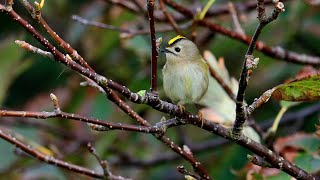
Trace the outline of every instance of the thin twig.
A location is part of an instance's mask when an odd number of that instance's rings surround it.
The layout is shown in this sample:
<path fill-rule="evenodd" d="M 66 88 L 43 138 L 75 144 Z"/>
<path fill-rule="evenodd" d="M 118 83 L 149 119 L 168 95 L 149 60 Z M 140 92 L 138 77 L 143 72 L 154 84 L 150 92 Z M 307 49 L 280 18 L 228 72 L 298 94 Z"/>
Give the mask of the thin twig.
<path fill-rule="evenodd" d="M 235 95 L 232 90 L 230 86 L 224 81 L 214 69 L 211 65 L 210 67 L 210 63 L 208 63 L 209 67 L 209 70 L 211 74 L 217 81 L 225 91 L 232 100 L 236 101 L 235 96 Z M 207 59 L 204 60 L 208 61 Z"/>
<path fill-rule="evenodd" d="M 240 24 L 239 20 L 235 6 L 232 2 L 228 2 L 228 5 L 229 9 L 233 24 L 234 31 L 240 34 L 245 35 L 245 33 Z"/>
<path fill-rule="evenodd" d="M 102 168 L 104 172 L 104 174 L 106 178 L 106 179 L 115 180 L 131 180 L 126 178 L 125 178 L 121 176 L 117 176 L 112 173 L 109 168 L 108 163 L 106 160 L 102 160 L 97 154 L 95 149 L 90 142 L 89 144 L 88 142 L 87 146 L 90 152 L 97 160 Z"/>
<path fill-rule="evenodd" d="M 103 0 L 109 3 L 111 3 L 117 5 L 126 9 L 134 13 L 142 13 L 138 10 L 140 9 L 132 2 L 124 0 Z"/>
<path fill-rule="evenodd" d="M 47 57 L 52 60 L 54 60 L 54 56 L 52 55 L 53 54 L 47 51 L 45 51 L 41 49 L 31 45 L 30 44 L 25 42 L 25 41 L 16 40 L 15 43 L 17 44 L 28 51 L 32 52 L 36 54 L 43 55 L 41 56 Z"/>
<path fill-rule="evenodd" d="M 37 31 L 26 21 L 13 10 L 9 12 L 7 11 L 1 11 L 7 13 L 11 18 L 15 20 L 30 33 L 44 46 L 54 55 L 56 61 L 60 62 L 71 68 L 90 79 L 96 83 L 103 88 L 108 99 L 115 103 L 118 107 L 126 113 L 132 118 L 136 120 L 140 125 L 147 126 L 151 126 L 148 122 L 140 116 L 134 111 L 115 94 L 110 88 L 111 87 L 115 88 L 124 95 L 127 95 L 127 98 L 133 100 L 137 102 L 143 102 L 146 100 L 137 94 L 131 92 L 126 88 L 116 83 L 85 68 L 73 61 L 69 59 L 59 51 L 46 39 Z M 163 136 L 153 135 L 158 139 L 175 152 L 191 163 L 194 168 L 197 172 L 201 173 L 202 177 L 206 179 L 210 179 L 205 170 L 200 163 L 195 158 L 184 151 L 167 137 Z M 173 107 L 176 105 L 171 105 L 169 106 Z M 2 6 L 0 3 L 0 10 Z M 179 107 L 174 107 L 177 109 Z"/>
<path fill-rule="evenodd" d="M 134 30 L 122 28 L 117 27 L 99 22 L 85 19 L 77 15 L 73 15 L 72 18 L 74 20 L 82 24 L 92 26 L 98 27 L 104 29 L 113 30 L 122 33 L 121 36 L 123 38 L 131 38 L 137 35 L 149 35 L 150 33 L 150 29 Z M 157 34 L 159 32 L 167 32 L 174 31 L 173 27 L 171 26 L 165 26 L 163 27 L 158 27 L 156 30 Z M 187 22 L 187 23 L 180 25 L 178 28 L 182 30 L 182 29 L 186 29 L 190 27 L 191 26 L 191 22 Z"/>
<path fill-rule="evenodd" d="M 141 160 L 127 154 L 124 162 L 122 159 L 113 162 L 111 163 L 116 166 L 143 167 L 147 167 L 161 165 L 175 161 L 179 160 L 179 156 L 174 153 L 167 153 L 160 156 L 156 156 L 153 158 L 145 160 Z M 285 114 L 280 122 L 279 126 L 284 126 L 288 127 L 288 125 L 294 123 L 292 122 L 297 122 L 302 121 L 309 116 L 316 113 L 320 112 L 320 103 L 310 106 L 298 111 L 294 112 L 290 112 Z M 211 151 L 215 149 L 218 149 L 231 143 L 232 142 L 222 138 L 216 138 L 218 139 L 209 140 L 204 142 L 200 142 L 193 144 L 188 145 L 194 154 L 202 153 L 206 151 Z M 268 119 L 263 121 L 259 125 L 265 132 L 273 123 L 275 119 Z"/>
<path fill-rule="evenodd" d="M 145 15 L 139 11 L 139 10 L 134 4 L 127 1 L 120 0 L 103 0 L 105 1 L 114 4 L 112 5 L 117 5 L 129 11 L 138 15 Z M 217 16 L 229 14 L 229 9 L 227 5 L 216 5 L 218 6 L 214 6 L 208 10 L 205 17 L 215 17 Z M 248 12 L 256 8 L 256 0 L 250 0 L 252 1 L 240 2 L 235 4 L 235 7 L 237 11 L 246 12 Z M 162 13 L 157 13 L 157 11 L 156 10 L 155 16 L 155 20 L 161 22 L 167 22 L 168 20 L 164 14 Z M 182 22 L 188 19 L 184 16 L 177 13 L 173 13 L 172 15 L 175 21 L 178 22 Z M 272 0 L 266 0 L 264 4 L 272 4 Z M 282 1 L 286 1 L 288 0 L 284 0 Z"/>
<path fill-rule="evenodd" d="M 77 15 L 72 15 L 72 19 L 84 25 L 88 25 L 97 27 L 110 30 L 117 31 L 123 33 L 132 33 L 132 31 L 128 29 L 121 28 L 114 26 L 102 23 L 95 21 L 85 19 Z"/>
<path fill-rule="evenodd" d="M 144 13 L 145 11 L 144 7 L 137 1 L 139 0 L 132 0 L 132 1 L 136 6 L 139 10 L 141 12 L 139 13 Z"/>
<path fill-rule="evenodd" d="M 47 155 L 33 148 L 29 145 L 27 145 L 21 142 L 16 138 L 11 135 L 0 129 L 0 138 L 1 138 L 14 145 L 30 155 L 34 157 L 39 160 L 49 164 L 53 164 L 54 165 L 65 169 L 71 171 L 88 176 L 95 178 L 103 179 L 104 175 L 89 169 L 79 166 L 57 159 L 52 156 Z"/>
<path fill-rule="evenodd" d="M 299 54 L 295 52 L 286 50 L 280 47 L 270 47 L 266 45 L 262 42 L 257 40 L 256 45 L 256 50 L 260 51 L 265 54 L 271 57 L 277 58 L 277 59 L 299 64 L 320 65 L 320 58 L 316 56 L 312 56 L 304 54 Z M 197 21 L 198 25 L 206 27 L 211 30 L 217 32 L 246 44 L 250 44 L 252 40 L 252 38 L 248 36 L 237 33 L 227 29 L 211 21 L 204 19 L 205 20 L 201 20 Z M 189 18 L 193 18 L 194 14 L 192 11 L 181 5 L 172 1 L 173 0 L 164 0 L 165 3 L 173 8 L 185 16 Z"/>
<path fill-rule="evenodd" d="M 167 10 L 164 4 L 163 0 L 159 0 L 159 5 L 160 9 L 163 13 L 169 22 L 170 24 L 176 32 L 178 34 L 184 36 L 184 34 L 180 29 L 176 22 L 172 16 Z"/>
<path fill-rule="evenodd" d="M 264 167 L 273 168 L 271 165 L 262 158 L 258 156 L 255 156 L 247 155 L 247 157 L 251 163 L 252 163 L 259 166 Z"/>
<path fill-rule="evenodd" d="M 12 9 L 12 5 L 13 7 L 14 1 L 12 0 L 6 0 L 5 3 L 5 7 L 6 11 L 10 12 Z"/>
<path fill-rule="evenodd" d="M 269 23 L 277 18 L 280 13 L 284 11 L 284 7 L 282 3 L 280 2 L 275 2 L 275 7 L 271 15 L 270 16 L 266 16 L 264 6 L 264 0 L 258 0 L 258 4 L 257 5 L 259 24 L 256 29 L 253 36 L 247 51 L 245 57 L 243 64 L 243 68 L 240 77 L 237 96 L 236 99 L 237 100 L 236 105 L 236 119 L 233 126 L 232 131 L 233 135 L 238 136 L 240 135 L 243 128 L 243 125 L 247 118 L 247 111 L 244 102 L 244 97 L 249 78 L 249 73 L 247 72 L 251 69 L 247 66 L 253 62 L 254 62 L 253 52 L 256 46 L 257 40 L 261 33 L 263 28 Z"/>
<path fill-rule="evenodd" d="M 72 58 L 76 60 L 84 67 L 94 72 L 94 71 L 83 58 L 79 55 L 77 51 L 73 49 L 71 45 L 66 42 L 50 27 L 42 17 L 41 14 L 35 15 L 35 9 L 30 4 L 27 0 L 21 0 L 21 1 L 24 6 L 29 12 L 38 22 L 38 23 L 42 25 L 42 26 L 58 44 L 68 52 Z"/>
<path fill-rule="evenodd" d="M 149 18 L 150 32 L 151 46 L 152 50 L 151 57 L 151 92 L 156 92 L 157 90 L 157 61 L 158 53 L 156 47 L 155 27 L 154 20 L 154 4 L 155 4 L 154 0 L 148 0 L 147 5 L 148 14 Z"/>
<path fill-rule="evenodd" d="M 186 177 L 187 176 L 189 176 L 193 178 L 191 179 L 200 180 L 203 178 L 197 176 L 197 175 L 194 174 L 186 170 L 184 166 L 178 166 L 177 169 L 177 171 L 185 175 L 185 180 L 186 179 L 190 179 Z"/>
<path fill-rule="evenodd" d="M 93 118 L 90 118 L 75 114 L 63 112 L 64 111 L 56 111 L 50 112 L 42 111 L 44 112 L 30 111 L 16 111 L 4 110 L 0 110 L 0 117 L 23 117 L 41 119 L 55 118 L 57 117 L 84 122 L 90 123 L 94 125 L 99 125 L 105 127 L 104 131 L 117 130 L 122 130 L 138 132 L 151 133 L 158 133 L 161 131 L 159 128 L 128 125 L 120 123 L 112 123 Z"/>
<path fill-rule="evenodd" d="M 116 97 L 110 96 L 112 92 L 107 92 L 108 88 L 112 88 L 114 89 L 133 102 L 147 104 L 155 109 L 172 115 L 176 115 L 180 120 L 176 122 L 172 122 L 178 125 L 187 124 L 193 124 L 206 130 L 223 137 L 234 141 L 238 144 L 248 149 L 254 153 L 266 159 L 266 161 L 275 167 L 280 169 L 296 178 L 307 179 L 314 178 L 314 177 L 271 151 L 262 145 L 249 139 L 243 135 L 237 138 L 231 135 L 229 130 L 215 123 L 202 119 L 197 116 L 193 115 L 186 111 L 185 112 L 181 112 L 178 107 L 170 103 L 164 102 L 157 97 L 153 97 L 152 94 L 147 94 L 147 96 L 143 97 L 116 83 L 90 71 L 77 64 L 72 61 L 67 61 L 65 56 L 60 52 L 53 48 L 54 47 L 29 24 L 13 11 L 9 12 L 5 11 L 9 16 L 25 28 L 29 32 L 54 55 L 56 60 L 70 67 L 76 71 L 86 76 L 94 81 L 106 90 L 106 92 L 111 101 L 115 102 L 119 107 L 135 119 L 143 120 L 140 116 L 133 111 L 127 111 L 131 108 L 120 100 L 122 99 L 113 99 Z M 155 136 L 159 139 L 163 141 L 166 145 L 190 162 L 195 169 L 196 173 L 200 171 L 199 175 L 203 176 L 205 171 L 199 162 L 195 161 L 194 157 L 177 146 L 171 141 L 168 138 Z M 0 3 L 0 10 L 3 7 Z M 144 121 L 140 122 L 148 124 L 148 123 Z M 209 176 L 205 177 L 209 179 Z"/>
<path fill-rule="evenodd" d="M 258 108 L 263 104 L 267 102 L 270 98 L 274 89 L 269 89 L 271 90 L 268 90 L 261 95 L 258 99 L 255 99 L 253 103 L 249 106 L 248 106 L 247 110 L 248 114 L 251 114 Z"/>

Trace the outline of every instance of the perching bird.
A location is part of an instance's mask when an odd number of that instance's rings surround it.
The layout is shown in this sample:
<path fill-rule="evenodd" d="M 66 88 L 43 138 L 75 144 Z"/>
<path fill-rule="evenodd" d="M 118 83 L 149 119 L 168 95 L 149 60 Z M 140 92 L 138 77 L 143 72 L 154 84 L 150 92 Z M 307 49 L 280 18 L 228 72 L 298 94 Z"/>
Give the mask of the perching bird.
<path fill-rule="evenodd" d="M 164 51 L 166 56 L 166 63 L 162 69 L 163 79 L 163 87 L 166 95 L 174 102 L 178 103 L 179 106 L 184 107 L 181 105 L 188 104 L 192 104 L 196 103 L 203 97 L 206 92 L 208 88 L 209 80 L 209 69 L 207 64 L 201 55 L 197 47 L 193 42 L 182 36 L 178 35 L 169 41 L 167 46 Z"/>

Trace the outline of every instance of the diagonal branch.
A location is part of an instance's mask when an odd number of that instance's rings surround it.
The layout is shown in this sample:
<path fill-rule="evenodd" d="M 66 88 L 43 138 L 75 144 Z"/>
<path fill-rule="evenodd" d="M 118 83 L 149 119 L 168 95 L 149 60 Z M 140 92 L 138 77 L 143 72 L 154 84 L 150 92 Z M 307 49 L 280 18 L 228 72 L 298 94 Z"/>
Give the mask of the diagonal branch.
<path fill-rule="evenodd" d="M 0 9 L 25 28 L 29 32 L 43 45 L 55 56 L 55 60 L 64 64 L 95 82 L 105 90 L 109 99 L 114 102 L 125 112 L 131 117 L 137 120 L 142 124 L 147 126 L 149 122 L 147 122 L 135 112 L 117 96 L 116 97 L 110 88 L 117 91 L 133 102 L 147 104 L 155 109 L 178 117 L 180 119 L 175 121 L 177 122 L 172 121 L 173 125 L 193 124 L 206 130 L 223 137 L 234 141 L 238 144 L 248 149 L 252 152 L 262 157 L 269 163 L 275 167 L 280 169 L 296 178 L 307 179 L 315 178 L 314 177 L 298 167 L 294 165 L 260 144 L 242 135 L 236 138 L 234 138 L 229 130 L 219 125 L 206 120 L 203 123 L 202 119 L 188 112 L 181 112 L 177 106 L 161 100 L 152 93 L 145 96 L 141 96 L 135 93 L 132 93 L 129 89 L 91 71 L 72 61 L 68 60 L 62 53 L 57 50 L 26 21 L 13 11 L 7 12 L 0 3 Z M 210 178 L 205 171 L 200 163 L 195 160 L 193 156 L 176 145 L 169 139 L 163 136 L 155 136 L 174 151 L 190 162 L 197 173 L 203 178 L 208 179 Z"/>
<path fill-rule="evenodd" d="M 1 12 L 8 14 L 12 19 L 26 29 L 27 31 L 53 54 L 55 58 L 55 60 L 71 68 L 77 72 L 85 76 L 93 81 L 103 88 L 108 99 L 115 103 L 118 107 L 126 113 L 132 118 L 138 121 L 139 124 L 145 126 L 151 126 L 148 122 L 140 116 L 134 111 L 124 102 L 113 92 L 112 87 L 124 95 L 129 96 L 126 98 L 136 101 L 144 102 L 145 98 L 143 98 L 137 94 L 131 92 L 126 88 L 118 84 L 111 80 L 109 80 L 102 76 L 95 73 L 73 61 L 68 58 L 63 54 L 59 51 L 46 39 L 37 31 L 26 21 L 13 10 L 8 12 L 0 3 L 0 8 Z M 183 150 L 168 138 L 164 136 L 160 136 L 154 135 L 157 139 L 161 141 L 167 146 L 177 153 L 186 160 L 189 161 L 195 170 L 202 178 L 206 179 L 210 179 L 210 178 L 206 171 L 200 163 L 194 157 L 189 155 L 186 151 Z"/>
<path fill-rule="evenodd" d="M 5 140 L 19 148 L 30 155 L 46 163 L 54 165 L 65 169 L 71 171 L 95 178 L 104 179 L 104 175 L 92 170 L 79 166 L 72 164 L 66 162 L 45 154 L 33 148 L 29 145 L 27 145 L 23 143 L 16 138 L 9 134 L 4 131 L 5 130 L 0 129 L 0 138 Z"/>

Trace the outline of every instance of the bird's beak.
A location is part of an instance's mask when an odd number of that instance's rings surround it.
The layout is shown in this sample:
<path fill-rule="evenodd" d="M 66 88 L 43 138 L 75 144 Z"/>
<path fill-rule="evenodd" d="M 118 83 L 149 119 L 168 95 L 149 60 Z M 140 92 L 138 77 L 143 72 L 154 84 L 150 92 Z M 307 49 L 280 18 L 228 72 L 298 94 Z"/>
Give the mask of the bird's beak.
<path fill-rule="evenodd" d="M 160 49 L 160 52 L 169 53 L 173 53 L 167 48 L 163 48 L 165 49 Z"/>

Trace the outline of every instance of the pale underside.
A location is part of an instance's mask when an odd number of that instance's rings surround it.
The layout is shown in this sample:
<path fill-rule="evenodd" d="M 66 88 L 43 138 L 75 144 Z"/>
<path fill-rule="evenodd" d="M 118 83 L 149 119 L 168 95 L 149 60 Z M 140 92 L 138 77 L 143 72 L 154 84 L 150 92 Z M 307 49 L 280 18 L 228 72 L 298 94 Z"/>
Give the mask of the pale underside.
<path fill-rule="evenodd" d="M 178 102 L 178 104 L 196 103 L 201 99 L 206 92 L 208 87 L 208 72 L 207 68 L 208 68 L 206 63 L 191 62 L 187 63 L 180 63 L 168 64 L 167 62 L 162 71 L 163 75 L 163 84 L 164 90 L 167 96 L 174 102 Z M 175 73 L 168 73 L 168 71 L 173 72 Z"/>

